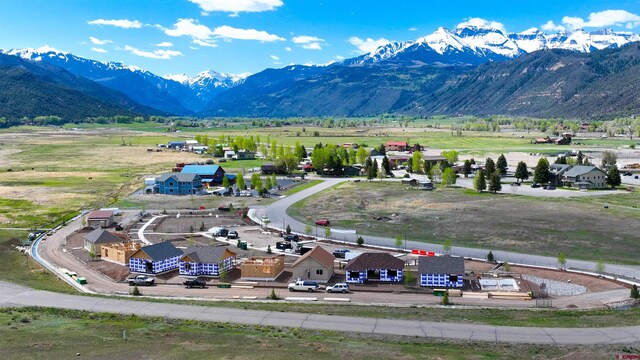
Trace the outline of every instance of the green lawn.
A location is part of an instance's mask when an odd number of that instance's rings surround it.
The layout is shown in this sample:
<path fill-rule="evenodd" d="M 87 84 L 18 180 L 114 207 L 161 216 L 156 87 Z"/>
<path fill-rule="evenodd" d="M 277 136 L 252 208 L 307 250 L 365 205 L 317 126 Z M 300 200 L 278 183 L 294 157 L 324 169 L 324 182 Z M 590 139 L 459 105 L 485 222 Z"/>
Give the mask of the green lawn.
<path fill-rule="evenodd" d="M 65 359 L 76 357 L 95 359 L 138 358 L 163 359 L 256 359 L 292 359 L 297 358 L 324 359 L 497 359 L 530 358 L 543 359 L 563 357 L 578 352 L 599 358 L 610 354 L 636 350 L 628 347 L 610 345 L 573 347 L 567 346 L 510 345 L 490 343 L 448 342 L 428 339 L 343 333 L 331 331 L 274 328 L 266 326 L 234 325 L 175 320 L 160 318 L 149 318 L 38 308 L 0 309 L 0 347 L 4 359 Z"/>
<path fill-rule="evenodd" d="M 304 183 L 300 184 L 297 185 L 283 192 L 283 195 L 292 195 L 301 191 L 305 190 L 318 184 L 324 182 L 321 180 L 309 180 Z"/>

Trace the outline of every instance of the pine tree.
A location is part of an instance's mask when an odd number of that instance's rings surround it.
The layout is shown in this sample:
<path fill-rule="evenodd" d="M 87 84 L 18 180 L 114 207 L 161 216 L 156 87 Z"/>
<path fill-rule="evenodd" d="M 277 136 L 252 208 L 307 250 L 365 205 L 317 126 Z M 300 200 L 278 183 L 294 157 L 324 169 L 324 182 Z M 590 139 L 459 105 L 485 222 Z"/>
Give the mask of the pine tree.
<path fill-rule="evenodd" d="M 424 160 L 423 167 L 425 175 L 426 173 L 430 178 L 432 167 L 432 162 L 429 160 Z"/>
<path fill-rule="evenodd" d="M 503 154 L 501 154 L 498 159 L 496 165 L 496 166 L 499 171 L 501 176 L 505 176 L 507 172 L 508 166 L 507 160 Z"/>
<path fill-rule="evenodd" d="M 491 192 L 496 193 L 502 189 L 501 183 L 501 179 L 499 170 L 495 170 L 493 174 L 490 175 L 488 189 Z"/>
<path fill-rule="evenodd" d="M 619 171 L 616 165 L 612 165 L 609 169 L 607 176 L 607 184 L 611 186 L 613 188 L 620 185 L 621 183 L 621 176 Z"/>
<path fill-rule="evenodd" d="M 636 284 L 633 284 L 631 289 L 630 296 L 631 298 L 636 299 L 640 298 L 640 293 Z"/>
<path fill-rule="evenodd" d="M 382 161 L 382 166 L 384 173 L 385 176 L 390 175 L 391 175 L 391 171 L 390 164 L 389 160 L 387 156 L 385 156 Z"/>
<path fill-rule="evenodd" d="M 462 171 L 465 178 L 468 178 L 468 176 L 471 172 L 471 163 L 469 160 L 465 160 L 464 164 L 463 165 Z"/>
<path fill-rule="evenodd" d="M 487 261 L 490 262 L 494 262 L 495 260 L 495 258 L 492 252 L 493 251 L 489 251 L 489 252 L 486 257 Z"/>
<path fill-rule="evenodd" d="M 487 158 L 485 163 L 485 167 L 484 171 L 486 179 L 489 180 L 490 176 L 496 171 L 496 167 L 495 163 L 492 158 Z"/>
<path fill-rule="evenodd" d="M 520 180 L 520 182 L 524 181 L 524 180 L 528 179 L 529 176 L 527 166 L 525 162 L 521 161 L 520 161 L 517 166 L 515 174 L 516 179 Z"/>
<path fill-rule="evenodd" d="M 474 190 L 475 188 L 478 192 L 482 193 L 482 191 L 486 189 L 486 181 L 484 173 L 484 170 L 481 169 L 477 171 L 473 180 Z"/>
<path fill-rule="evenodd" d="M 549 163 L 547 159 L 545 158 L 541 158 L 538 163 L 534 171 L 534 177 L 533 181 L 536 183 L 542 184 L 546 183 L 550 180 Z"/>

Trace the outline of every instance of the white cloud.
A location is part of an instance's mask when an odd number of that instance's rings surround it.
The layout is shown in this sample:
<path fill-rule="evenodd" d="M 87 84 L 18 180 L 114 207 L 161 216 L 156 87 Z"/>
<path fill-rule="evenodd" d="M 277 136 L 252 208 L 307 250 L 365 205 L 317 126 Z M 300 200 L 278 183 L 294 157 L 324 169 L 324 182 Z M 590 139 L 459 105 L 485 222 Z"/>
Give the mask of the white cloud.
<path fill-rule="evenodd" d="M 92 47 L 91 50 L 92 51 L 99 53 L 107 53 L 108 51 L 104 49 L 95 47 Z"/>
<path fill-rule="evenodd" d="M 91 42 L 92 43 L 96 45 L 103 45 L 108 44 L 113 42 L 110 40 L 101 40 L 97 38 L 93 37 L 89 37 L 89 38 Z"/>
<path fill-rule="evenodd" d="M 366 40 L 356 37 L 349 38 L 349 42 L 353 45 L 357 47 L 359 52 L 363 53 L 367 53 L 371 52 L 375 50 L 379 47 L 388 44 L 390 41 L 384 38 L 382 38 L 375 40 L 371 38 L 367 38 Z"/>
<path fill-rule="evenodd" d="M 314 36 L 309 36 L 303 35 L 301 36 L 297 36 L 292 38 L 292 42 L 299 45 L 304 49 L 315 50 L 322 50 L 322 46 L 325 42 L 325 40 Z"/>
<path fill-rule="evenodd" d="M 407 30 L 412 31 L 416 31 L 419 29 L 415 27 L 411 27 Z"/>
<path fill-rule="evenodd" d="M 231 15 L 236 15 L 241 12 L 259 12 L 275 10 L 278 7 L 282 6 L 283 4 L 282 0 L 189 0 L 189 1 L 198 5 L 204 12 L 212 12 L 216 11 L 221 12 L 228 12 L 233 14 Z"/>
<path fill-rule="evenodd" d="M 503 24 L 499 22 L 493 21 L 488 20 L 475 17 L 477 18 L 467 18 L 461 23 L 456 26 L 459 28 L 469 26 L 489 28 L 497 29 L 506 34 L 506 30 Z"/>
<path fill-rule="evenodd" d="M 286 39 L 266 32 L 253 29 L 239 29 L 224 25 L 213 29 L 201 24 L 197 20 L 191 19 L 179 19 L 174 25 L 172 29 L 161 28 L 166 34 L 175 37 L 187 36 L 192 38 L 192 42 L 201 46 L 216 47 L 215 39 L 218 38 L 226 40 L 236 39 L 241 40 L 254 40 L 266 42 L 281 41 Z"/>
<path fill-rule="evenodd" d="M 281 60 L 280 59 L 279 57 L 274 55 L 270 55 L 270 58 L 275 61 Z"/>
<path fill-rule="evenodd" d="M 292 51 L 292 48 L 290 47 L 285 47 L 285 49 L 284 47 L 285 51 L 290 52 Z"/>
<path fill-rule="evenodd" d="M 550 20 L 545 23 L 546 24 L 541 25 L 541 29 L 547 31 L 557 32 L 558 31 L 564 31 L 566 30 L 565 26 L 559 25 L 560 24 L 556 24 L 551 20 Z"/>
<path fill-rule="evenodd" d="M 336 55 L 335 58 L 340 61 L 344 60 L 345 58 L 345 57 L 340 55 Z"/>
<path fill-rule="evenodd" d="M 583 28 L 596 28 L 613 26 L 624 27 L 631 29 L 640 26 L 640 15 L 634 14 L 624 10 L 605 10 L 603 11 L 590 13 L 588 17 L 588 21 L 586 21 L 582 18 L 578 17 L 565 16 L 562 20 L 563 24 L 572 29 Z"/>
<path fill-rule="evenodd" d="M 127 29 L 134 28 L 142 28 L 142 23 L 137 20 L 131 21 L 127 19 L 114 19 L 110 20 L 102 19 L 95 19 L 97 20 L 88 21 L 88 24 L 93 25 L 100 25 L 113 26 Z"/>
<path fill-rule="evenodd" d="M 252 29 L 241 29 L 235 28 L 228 26 L 224 25 L 214 29 L 212 33 L 216 36 L 226 40 L 234 39 L 243 40 L 255 40 L 265 42 L 283 41 L 287 39 L 285 39 L 276 35 L 267 33 L 268 32 Z"/>
<path fill-rule="evenodd" d="M 161 42 L 156 44 L 157 47 L 172 47 L 174 44 L 170 42 Z"/>
<path fill-rule="evenodd" d="M 167 60 L 177 56 L 182 56 L 183 54 L 181 52 L 172 50 L 166 50 L 162 49 L 153 51 L 154 52 L 140 50 L 131 46 L 126 45 L 124 50 L 128 51 L 135 55 L 148 58 L 156 59 L 160 59 Z"/>

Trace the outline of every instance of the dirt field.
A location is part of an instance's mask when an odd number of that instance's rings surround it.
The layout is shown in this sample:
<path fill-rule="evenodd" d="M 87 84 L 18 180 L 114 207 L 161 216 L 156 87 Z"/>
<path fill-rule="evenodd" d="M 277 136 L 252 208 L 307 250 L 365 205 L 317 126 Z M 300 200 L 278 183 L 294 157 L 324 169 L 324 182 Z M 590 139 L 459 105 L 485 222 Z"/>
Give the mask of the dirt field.
<path fill-rule="evenodd" d="M 563 251 L 569 257 L 637 263 L 640 253 L 636 245 L 640 231 L 640 211 L 626 207 L 614 211 L 590 204 L 589 200 L 569 199 L 543 199 L 482 194 L 460 189 L 439 189 L 431 192 L 419 191 L 399 184 L 372 182 L 348 182 L 302 201 L 290 208 L 290 214 L 307 222 L 319 218 L 330 218 L 335 227 L 355 229 L 364 234 L 387 236 L 406 235 L 409 239 L 436 242 L 452 239 L 454 245 L 474 246 L 554 256 Z"/>

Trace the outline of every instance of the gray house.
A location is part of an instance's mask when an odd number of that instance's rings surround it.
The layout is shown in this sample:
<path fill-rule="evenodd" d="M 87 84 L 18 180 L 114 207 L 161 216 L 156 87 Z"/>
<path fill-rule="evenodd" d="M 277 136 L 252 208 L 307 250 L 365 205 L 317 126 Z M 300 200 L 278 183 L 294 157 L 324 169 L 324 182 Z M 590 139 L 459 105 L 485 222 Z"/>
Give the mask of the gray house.
<path fill-rule="evenodd" d="M 418 268 L 420 275 L 420 286 L 444 288 L 463 288 L 464 262 L 464 258 L 460 257 L 446 256 L 420 256 L 418 260 Z"/>
<path fill-rule="evenodd" d="M 565 186 L 582 189 L 599 189 L 606 188 L 607 174 L 602 170 L 594 166 L 574 166 L 563 174 L 562 181 Z"/>
<path fill-rule="evenodd" d="M 562 186 L 563 182 L 562 181 L 563 176 L 567 171 L 571 169 L 572 165 L 562 164 L 551 164 L 549 167 L 549 171 L 551 175 L 551 179 L 550 183 L 555 186 Z"/>
<path fill-rule="evenodd" d="M 292 279 L 313 280 L 324 283 L 328 282 L 334 273 L 334 263 L 335 257 L 329 252 L 320 246 L 317 246 L 300 257 L 292 266 Z"/>
<path fill-rule="evenodd" d="M 345 268 L 346 272 L 346 283 L 362 283 L 371 281 L 382 282 L 402 282 L 403 278 L 404 261 L 393 256 L 387 253 L 363 253 L 348 262 Z"/>

